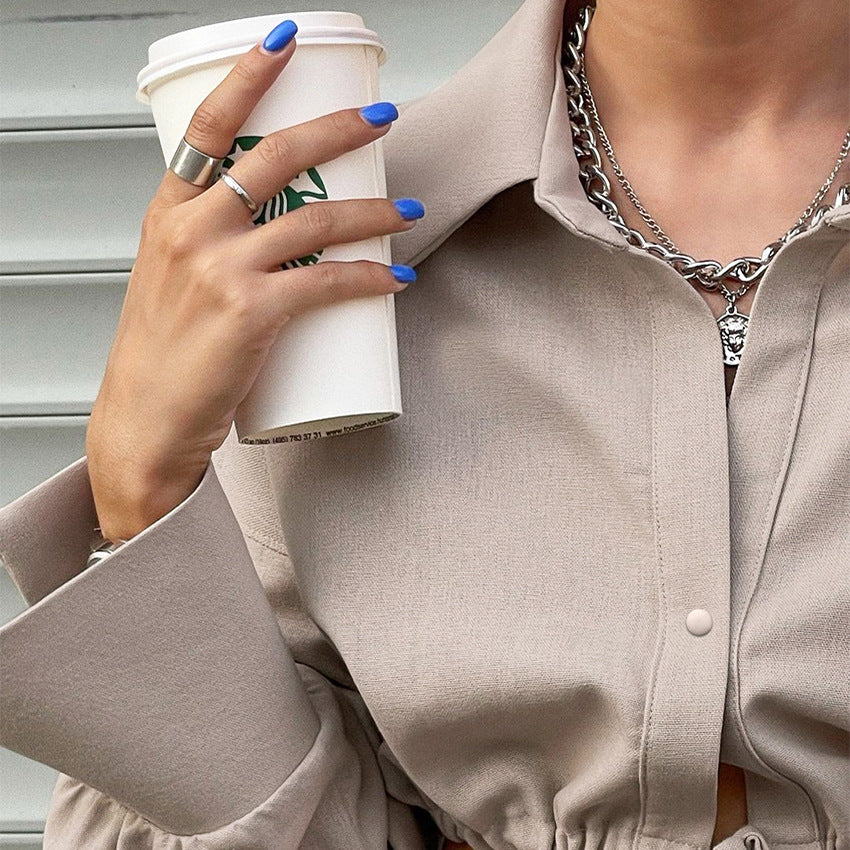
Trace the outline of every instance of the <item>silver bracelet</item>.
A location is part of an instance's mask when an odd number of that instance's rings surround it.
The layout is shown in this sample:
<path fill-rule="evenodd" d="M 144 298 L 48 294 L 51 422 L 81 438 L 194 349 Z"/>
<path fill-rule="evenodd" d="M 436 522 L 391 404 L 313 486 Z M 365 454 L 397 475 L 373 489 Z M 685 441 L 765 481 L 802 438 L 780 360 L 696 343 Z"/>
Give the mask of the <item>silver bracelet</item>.
<path fill-rule="evenodd" d="M 101 562 L 128 541 L 119 538 L 117 543 L 103 537 L 100 527 L 94 528 L 95 536 L 90 544 L 90 554 L 87 560 L 85 568 L 87 569 Z"/>

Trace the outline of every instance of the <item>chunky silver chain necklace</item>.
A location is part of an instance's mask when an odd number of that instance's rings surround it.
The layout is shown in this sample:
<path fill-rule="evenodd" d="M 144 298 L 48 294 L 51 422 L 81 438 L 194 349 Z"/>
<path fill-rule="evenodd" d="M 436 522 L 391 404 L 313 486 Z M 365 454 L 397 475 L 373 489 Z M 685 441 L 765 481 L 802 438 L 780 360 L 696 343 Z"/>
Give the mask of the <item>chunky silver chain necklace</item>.
<path fill-rule="evenodd" d="M 766 246 L 760 257 L 744 257 L 733 260 L 723 267 L 717 260 L 697 260 L 679 250 L 643 206 L 618 164 L 611 144 L 603 128 L 585 75 L 583 57 L 587 31 L 595 8 L 584 5 L 572 30 L 563 39 L 562 62 L 568 97 L 568 108 L 575 152 L 579 162 L 579 172 L 586 194 L 630 243 L 656 255 L 670 264 L 684 277 L 711 291 L 719 290 L 728 302 L 727 311 L 717 319 L 726 366 L 740 364 L 750 317 L 737 309 L 736 301 L 760 280 L 777 251 L 793 237 L 817 224 L 833 206 L 829 204 L 820 205 L 850 150 L 850 128 L 844 138 L 839 155 L 831 173 L 809 205 L 794 224 L 782 237 Z M 625 223 L 610 193 L 611 184 L 602 169 L 602 163 L 591 121 L 620 184 L 643 219 L 659 239 L 659 244 L 649 241 Z M 850 202 L 850 182 L 840 187 L 835 206 Z M 723 278 L 733 278 L 741 283 L 736 290 L 730 292 Z"/>

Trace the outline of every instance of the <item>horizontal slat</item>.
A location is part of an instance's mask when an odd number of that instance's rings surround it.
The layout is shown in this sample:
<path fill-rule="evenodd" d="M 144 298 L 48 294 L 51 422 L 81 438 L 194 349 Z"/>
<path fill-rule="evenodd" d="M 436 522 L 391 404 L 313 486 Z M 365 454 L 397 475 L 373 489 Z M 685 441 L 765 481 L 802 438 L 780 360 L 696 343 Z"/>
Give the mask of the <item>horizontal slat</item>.
<path fill-rule="evenodd" d="M 60 415 L 48 414 L 44 415 L 24 416 L 0 416 L 0 433 L 4 430 L 26 428 L 36 429 L 43 428 L 85 428 L 88 420 L 88 415 Z M 69 463 L 77 458 L 70 458 Z"/>
<path fill-rule="evenodd" d="M 41 847 L 41 835 L 51 796 L 58 774 L 55 769 L 5 749 L 0 749 L 0 774 L 3 778 L 2 783 L 3 792 L 0 796 L 0 830 L 13 835 L 0 835 L 0 849 L 5 850 L 12 848 L 32 848 Z M 0 570 L 0 582 L 4 596 L 9 592 L 8 584 L 13 592 L 17 592 L 4 570 Z"/>
<path fill-rule="evenodd" d="M 0 198 L 0 274 L 110 270 L 130 270 L 137 250 L 141 220 L 166 168 L 154 128 L 123 128 L 119 129 L 13 132 L 0 134 L 0 159 L 3 165 Z"/>
<path fill-rule="evenodd" d="M 116 5 L 113 0 L 42 0 L 37 4 L 24 0 L 4 2 L 0 16 L 0 130 L 152 124 L 148 108 L 134 100 L 136 74 L 146 64 L 148 43 L 174 32 L 218 21 L 274 13 L 275 9 L 264 0 L 244 0 L 238 6 L 221 0 L 190 4 L 184 0 L 128 0 Z M 468 0 L 460 3 L 447 0 L 359 0 L 354 10 L 363 16 L 367 27 L 378 32 L 390 56 L 381 69 L 381 97 L 398 102 L 423 94 L 442 83 L 489 39 L 521 4 L 521 0 Z M 281 15 L 319 8 L 309 0 L 292 0 L 281 8 Z"/>
<path fill-rule="evenodd" d="M 3 850 L 40 850 L 43 846 L 43 838 L 41 832 L 31 833 L 22 833 L 12 833 L 0 834 L 0 847 Z"/>
<path fill-rule="evenodd" d="M 0 417 L 0 505 L 5 505 L 28 491 L 85 454 L 85 438 L 88 416 L 42 416 L 36 417 Z"/>
<path fill-rule="evenodd" d="M 25 275 L 0 277 L 0 363 L 0 416 L 24 416 L 44 414 L 88 414 L 97 395 L 125 296 L 128 278 L 128 273 L 95 273 L 85 274 Z"/>

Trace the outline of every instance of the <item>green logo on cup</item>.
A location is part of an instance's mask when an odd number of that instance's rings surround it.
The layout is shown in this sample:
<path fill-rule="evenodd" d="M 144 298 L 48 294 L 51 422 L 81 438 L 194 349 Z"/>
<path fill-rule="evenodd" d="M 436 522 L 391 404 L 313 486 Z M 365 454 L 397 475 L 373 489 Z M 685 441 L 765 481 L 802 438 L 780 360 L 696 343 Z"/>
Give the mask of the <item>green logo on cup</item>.
<path fill-rule="evenodd" d="M 303 206 L 307 203 L 306 198 L 313 198 L 327 201 L 328 195 L 323 181 L 316 168 L 309 168 L 306 172 L 300 173 L 292 183 L 262 205 L 253 216 L 254 225 L 263 224 L 285 213 Z M 259 136 L 242 136 L 235 139 L 232 148 L 222 163 L 222 171 L 230 170 L 241 154 L 255 147 L 263 137 Z M 317 264 L 324 249 L 319 249 L 316 253 L 283 263 L 281 267 L 285 269 Z M 299 188 L 305 185 L 310 188 Z M 311 191 L 318 188 L 319 192 Z"/>

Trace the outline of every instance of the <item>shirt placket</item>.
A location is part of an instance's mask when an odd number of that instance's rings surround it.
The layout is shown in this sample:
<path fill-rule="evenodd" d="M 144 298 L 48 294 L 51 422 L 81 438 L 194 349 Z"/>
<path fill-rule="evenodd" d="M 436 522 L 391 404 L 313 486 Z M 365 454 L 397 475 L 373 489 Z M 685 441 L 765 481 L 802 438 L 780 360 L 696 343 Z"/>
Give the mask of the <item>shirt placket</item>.
<path fill-rule="evenodd" d="M 729 488 L 725 385 L 719 335 L 710 308 L 688 282 L 662 260 L 629 245 L 577 187 L 574 161 L 565 157 L 553 140 L 569 136 L 565 107 L 556 88 L 542 153 L 539 177 L 534 186 L 536 203 L 580 238 L 595 239 L 603 250 L 620 252 L 622 285 L 643 291 L 652 335 L 652 516 L 655 545 L 655 581 L 659 616 L 652 651 L 652 671 L 646 694 L 638 766 L 641 804 L 634 840 L 636 850 L 684 845 L 708 846 L 716 814 L 716 787 L 728 667 L 730 591 Z"/>
<path fill-rule="evenodd" d="M 646 291 L 652 337 L 652 506 L 659 619 L 653 653 L 652 675 L 647 689 L 640 755 L 641 812 L 636 840 L 641 848 L 668 846 L 661 842 L 708 847 L 716 815 L 716 787 L 728 670 L 730 592 L 729 477 L 724 374 L 718 329 L 707 304 L 691 285 L 660 259 L 630 247 L 625 258 L 633 277 L 628 283 Z"/>
<path fill-rule="evenodd" d="M 768 765 L 750 744 L 740 709 L 737 652 L 746 611 L 759 577 L 793 444 L 810 359 L 823 272 L 835 254 L 827 242 L 836 237 L 835 229 L 818 228 L 782 248 L 765 275 L 754 300 L 746 350 L 726 412 L 718 331 L 709 307 L 693 287 L 658 259 L 629 248 L 649 294 L 653 334 L 653 492 L 660 619 L 641 750 L 641 840 L 671 838 L 682 844 L 708 845 L 715 820 L 717 765 L 722 734 L 733 743 L 727 757 L 748 768 L 748 813 L 751 824 L 769 824 L 776 841 L 819 848 L 817 815 L 806 790 Z"/>

